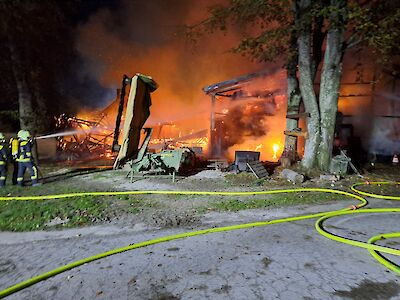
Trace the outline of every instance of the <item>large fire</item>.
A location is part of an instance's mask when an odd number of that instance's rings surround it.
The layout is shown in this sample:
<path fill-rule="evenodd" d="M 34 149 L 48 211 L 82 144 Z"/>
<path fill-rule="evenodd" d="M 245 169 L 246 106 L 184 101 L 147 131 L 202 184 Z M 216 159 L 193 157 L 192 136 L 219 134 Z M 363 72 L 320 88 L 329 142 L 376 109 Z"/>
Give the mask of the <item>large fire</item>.
<path fill-rule="evenodd" d="M 90 147 L 94 152 L 95 155 L 99 155 L 99 151 L 104 152 L 100 155 L 105 158 L 113 158 L 111 153 L 112 137 L 114 133 L 114 129 L 111 124 L 115 123 L 115 114 L 108 115 L 101 111 L 91 113 L 83 111 L 75 117 L 67 117 L 69 128 L 75 130 L 71 136 L 62 137 L 60 140 L 60 148 L 68 152 L 79 149 L 80 152 Z M 193 149 L 198 155 L 207 155 L 209 146 L 209 129 L 197 130 L 192 129 L 193 121 L 189 120 L 178 121 L 177 124 L 170 122 L 167 124 L 156 124 L 152 126 L 153 130 L 153 135 L 149 144 L 149 150 L 153 152 L 158 152 L 164 149 L 171 149 L 187 147 Z M 261 132 L 260 136 L 253 136 L 251 131 L 246 133 L 248 136 L 241 137 L 238 128 L 233 128 L 234 132 L 227 130 L 225 138 L 229 139 L 231 134 L 234 135 L 231 141 L 227 140 L 227 145 L 231 145 L 226 149 L 225 156 L 228 160 L 233 160 L 235 150 L 245 150 L 260 151 L 262 160 L 277 161 L 280 155 L 279 151 L 284 138 L 282 134 L 283 130 L 282 114 L 269 116 L 271 122 L 277 125 L 273 127 L 266 127 L 265 132 Z M 258 107 L 252 109 L 247 106 L 248 107 L 242 111 L 241 118 L 251 123 L 254 111 Z M 225 119 L 220 122 L 227 124 L 237 121 L 234 119 Z M 226 115 L 228 115 L 228 110 L 224 109 Z M 208 125 L 207 119 L 204 123 Z M 261 125 L 266 125 L 261 121 Z M 68 129 L 64 127 L 59 129 Z"/>
<path fill-rule="evenodd" d="M 176 113 L 176 111 L 165 111 L 162 120 L 160 120 L 157 107 L 157 98 L 154 96 L 150 117 L 144 127 L 152 127 L 153 131 L 149 146 L 149 151 L 158 152 L 164 149 L 172 149 L 185 147 L 190 148 L 198 154 L 212 158 L 226 158 L 232 162 L 236 150 L 259 151 L 261 160 L 278 161 L 282 151 L 280 145 L 284 143 L 285 116 L 286 98 L 283 94 L 282 87 L 281 73 L 274 73 L 271 77 L 254 80 L 242 89 L 226 97 L 218 97 L 214 106 L 216 127 L 214 131 L 214 138 L 210 140 L 210 99 L 206 96 L 197 106 L 181 107 L 182 113 Z M 116 97 L 105 109 L 93 112 L 81 111 L 77 116 L 67 119 L 74 122 L 69 124 L 72 128 L 82 131 L 73 135 L 73 139 L 62 138 L 61 143 L 63 149 L 79 148 L 86 149 L 100 149 L 104 151 L 103 157 L 112 158 L 110 152 L 115 126 L 120 94 L 118 92 Z M 218 143 L 219 149 L 217 155 L 211 153 L 210 146 L 214 143 Z M 156 113 L 152 114 L 154 106 Z"/>

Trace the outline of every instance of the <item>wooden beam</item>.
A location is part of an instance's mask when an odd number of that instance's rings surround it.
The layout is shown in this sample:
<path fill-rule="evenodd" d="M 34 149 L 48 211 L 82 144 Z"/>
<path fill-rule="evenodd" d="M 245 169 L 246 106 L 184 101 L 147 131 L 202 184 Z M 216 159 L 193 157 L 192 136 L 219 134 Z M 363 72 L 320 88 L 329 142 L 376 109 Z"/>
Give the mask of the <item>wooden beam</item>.
<path fill-rule="evenodd" d="M 354 94 L 346 95 L 341 95 L 340 93 L 339 98 L 348 98 L 363 97 L 370 97 L 373 95 L 369 94 L 362 94 L 352 95 Z"/>
<path fill-rule="evenodd" d="M 308 132 L 306 131 L 286 131 L 285 129 L 284 134 L 286 135 L 300 137 L 304 137 L 306 140 L 308 137 Z"/>

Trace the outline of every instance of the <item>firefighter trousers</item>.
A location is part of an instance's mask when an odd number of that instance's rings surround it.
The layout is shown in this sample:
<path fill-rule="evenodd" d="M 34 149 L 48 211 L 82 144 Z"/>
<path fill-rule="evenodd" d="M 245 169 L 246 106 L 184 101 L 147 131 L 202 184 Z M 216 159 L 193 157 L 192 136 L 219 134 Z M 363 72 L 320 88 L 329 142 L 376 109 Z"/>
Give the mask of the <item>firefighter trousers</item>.
<path fill-rule="evenodd" d="M 0 187 L 4 187 L 5 186 L 7 171 L 6 167 L 6 163 L 2 161 L 0 161 Z"/>
<path fill-rule="evenodd" d="M 27 170 L 29 171 L 31 175 L 32 185 L 34 185 L 38 183 L 38 172 L 36 167 L 33 162 L 29 161 L 31 162 L 18 162 L 18 169 L 17 182 L 19 186 L 22 186 L 25 172 Z"/>

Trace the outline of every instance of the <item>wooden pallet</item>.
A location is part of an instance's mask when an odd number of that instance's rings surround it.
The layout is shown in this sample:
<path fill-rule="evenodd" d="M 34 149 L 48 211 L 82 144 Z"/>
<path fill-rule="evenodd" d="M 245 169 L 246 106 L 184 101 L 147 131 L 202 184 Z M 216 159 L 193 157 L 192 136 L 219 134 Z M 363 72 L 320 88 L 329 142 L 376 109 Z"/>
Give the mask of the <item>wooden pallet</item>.
<path fill-rule="evenodd" d="M 247 165 L 254 175 L 259 179 L 267 177 L 269 175 L 267 171 L 260 161 L 251 161 L 253 162 L 248 162 Z"/>

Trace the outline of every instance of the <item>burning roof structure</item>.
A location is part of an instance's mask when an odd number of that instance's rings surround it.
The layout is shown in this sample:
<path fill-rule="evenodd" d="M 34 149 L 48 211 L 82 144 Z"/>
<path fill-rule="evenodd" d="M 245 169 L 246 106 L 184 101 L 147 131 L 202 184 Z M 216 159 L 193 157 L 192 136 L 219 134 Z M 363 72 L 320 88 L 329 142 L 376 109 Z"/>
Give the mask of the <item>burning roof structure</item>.
<path fill-rule="evenodd" d="M 220 158 L 228 156 L 232 158 L 233 150 L 263 150 L 264 154 L 264 159 L 277 160 L 277 153 L 283 141 L 283 133 L 280 137 L 271 136 L 272 131 L 271 120 L 276 118 L 272 118 L 282 113 L 284 105 L 283 91 L 281 86 L 274 84 L 274 81 L 268 80 L 268 76 L 272 77 L 276 75 L 276 70 L 264 70 L 259 72 L 249 74 L 232 79 L 207 86 L 203 88 L 205 94 L 211 96 L 210 129 L 210 134 L 209 157 Z M 275 129 L 280 127 L 275 125 Z"/>

